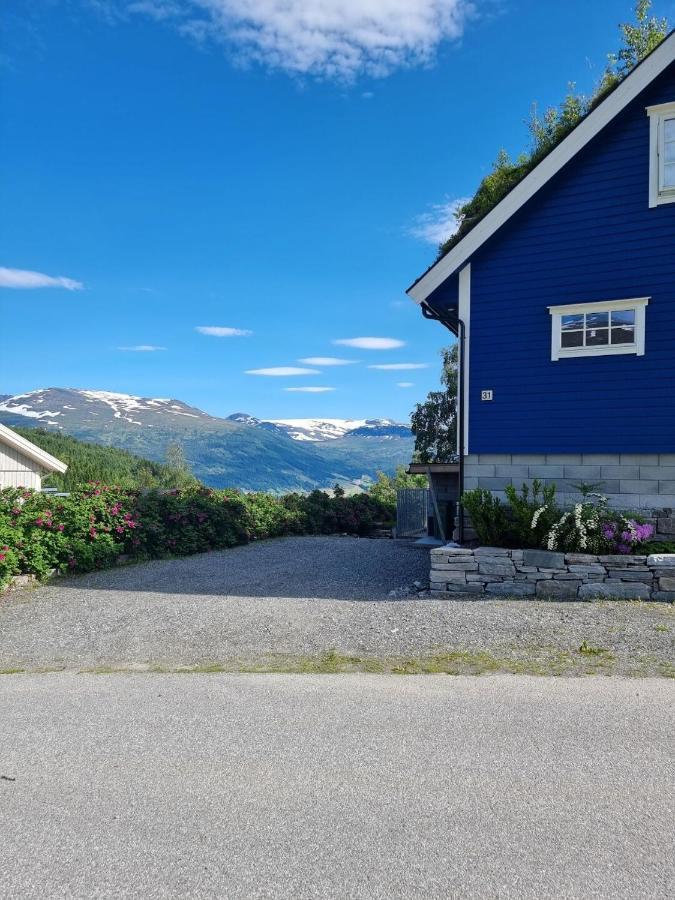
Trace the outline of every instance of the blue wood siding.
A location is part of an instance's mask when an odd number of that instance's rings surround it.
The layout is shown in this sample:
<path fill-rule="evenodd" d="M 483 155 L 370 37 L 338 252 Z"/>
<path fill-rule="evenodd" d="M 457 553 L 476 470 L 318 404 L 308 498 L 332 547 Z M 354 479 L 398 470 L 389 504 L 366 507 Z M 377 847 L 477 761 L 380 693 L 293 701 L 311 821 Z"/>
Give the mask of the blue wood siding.
<path fill-rule="evenodd" d="M 472 257 L 469 448 L 471 453 L 675 453 L 675 204 L 648 208 L 649 122 L 645 106 L 675 100 L 675 67 L 674 63 L 514 216 Z M 642 357 L 627 355 L 550 360 L 551 320 L 547 306 L 628 298 L 651 296 L 646 312 L 646 354 Z M 456 275 L 437 291 L 438 297 L 451 297 L 456 290 Z M 480 390 L 493 389 L 494 401 L 481 403 Z"/>

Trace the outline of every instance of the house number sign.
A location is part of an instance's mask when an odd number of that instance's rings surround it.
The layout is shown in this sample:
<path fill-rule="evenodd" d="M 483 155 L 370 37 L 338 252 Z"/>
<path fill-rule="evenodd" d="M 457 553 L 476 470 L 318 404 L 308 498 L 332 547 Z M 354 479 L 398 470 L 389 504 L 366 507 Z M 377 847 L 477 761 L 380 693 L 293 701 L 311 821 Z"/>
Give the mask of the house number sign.
<path fill-rule="evenodd" d="M 481 393 L 481 400 L 484 401 L 492 401 L 493 399 L 493 390 L 482 390 Z"/>

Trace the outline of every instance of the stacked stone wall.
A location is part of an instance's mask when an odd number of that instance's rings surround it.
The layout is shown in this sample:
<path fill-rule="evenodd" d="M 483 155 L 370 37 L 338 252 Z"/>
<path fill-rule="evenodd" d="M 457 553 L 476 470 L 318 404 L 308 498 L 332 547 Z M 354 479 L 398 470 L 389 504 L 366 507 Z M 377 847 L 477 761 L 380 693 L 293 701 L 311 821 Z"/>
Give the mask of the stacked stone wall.
<path fill-rule="evenodd" d="M 430 588 L 433 595 L 461 599 L 525 598 L 568 601 L 602 599 L 629 599 L 674 602 L 675 598 L 675 554 L 629 555 L 599 555 L 555 552 L 542 550 L 516 550 L 488 547 L 470 549 L 446 547 L 431 550 Z"/>

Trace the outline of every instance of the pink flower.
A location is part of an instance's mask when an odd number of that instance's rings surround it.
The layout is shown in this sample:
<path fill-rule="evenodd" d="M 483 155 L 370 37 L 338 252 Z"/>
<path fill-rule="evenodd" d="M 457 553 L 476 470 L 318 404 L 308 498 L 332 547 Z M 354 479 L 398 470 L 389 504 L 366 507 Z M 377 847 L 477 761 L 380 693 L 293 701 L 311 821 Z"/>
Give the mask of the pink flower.
<path fill-rule="evenodd" d="M 0 562 L 3 562 L 5 559 L 6 558 L 6 554 L 0 552 Z"/>
<path fill-rule="evenodd" d="M 42 526 L 43 522 L 43 518 L 39 517 L 35 519 L 35 524 L 39 526 Z"/>
<path fill-rule="evenodd" d="M 57 527 L 57 529 L 60 533 L 61 532 L 64 530 L 64 526 L 63 524 L 59 524 Z"/>
<path fill-rule="evenodd" d="M 117 525 L 115 529 L 117 533 L 121 534 L 124 533 L 124 527 L 120 525 Z"/>
<path fill-rule="evenodd" d="M 97 530 L 93 527 L 92 526 L 89 530 L 89 534 L 92 539 L 96 537 L 97 535 Z"/>

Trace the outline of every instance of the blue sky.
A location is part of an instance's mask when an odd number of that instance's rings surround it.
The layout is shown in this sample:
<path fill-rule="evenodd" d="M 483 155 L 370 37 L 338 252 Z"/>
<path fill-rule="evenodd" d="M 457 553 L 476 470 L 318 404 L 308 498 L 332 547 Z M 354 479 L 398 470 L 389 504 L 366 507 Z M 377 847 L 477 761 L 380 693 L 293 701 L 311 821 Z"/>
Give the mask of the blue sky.
<path fill-rule="evenodd" d="M 432 260 L 453 201 L 470 195 L 502 146 L 515 154 L 528 145 L 525 121 L 533 101 L 543 107 L 559 102 L 570 80 L 589 92 L 600 77 L 607 53 L 618 45 L 617 23 L 631 17 L 631 0 L 474 0 L 471 12 L 461 0 L 291 0 L 231 0 L 46 0 L 33 4 L 9 0 L 4 43 L 1 150 L 0 285 L 2 314 L 0 392 L 11 394 L 46 386 L 84 387 L 182 399 L 219 416 L 240 410 L 263 417 L 407 417 L 414 403 L 438 386 L 439 348 L 448 341 L 441 327 L 425 321 L 403 291 Z M 333 342 L 374 336 L 402 344 L 379 349 Z M 278 367 L 309 369 L 313 374 L 247 374 Z M 675 1 L 655 2 L 654 13 L 674 16 Z M 298 361 L 332 357 L 352 361 L 348 366 Z M 234 329 L 244 334 L 205 333 L 198 328 Z M 324 392 L 287 391 L 307 387 L 334 388 Z"/>

